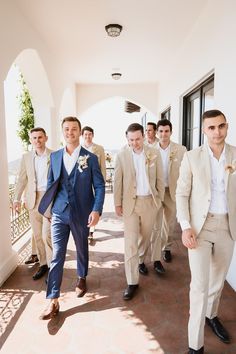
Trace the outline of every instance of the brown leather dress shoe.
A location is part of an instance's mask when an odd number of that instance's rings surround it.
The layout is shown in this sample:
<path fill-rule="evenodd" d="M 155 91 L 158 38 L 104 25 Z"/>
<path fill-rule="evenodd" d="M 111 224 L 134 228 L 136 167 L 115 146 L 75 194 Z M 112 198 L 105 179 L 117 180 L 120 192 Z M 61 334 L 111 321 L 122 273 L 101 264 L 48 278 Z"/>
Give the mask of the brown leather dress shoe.
<path fill-rule="evenodd" d="M 39 279 L 47 273 L 48 269 L 49 269 L 47 265 L 43 265 L 39 267 L 37 272 L 34 274 L 32 278 L 34 279 L 32 280 L 37 280 Z"/>
<path fill-rule="evenodd" d="M 39 318 L 42 320 L 48 320 L 54 317 L 59 313 L 59 309 L 60 307 L 58 302 L 55 304 L 51 302 L 50 304 L 43 312 L 40 316 Z"/>
<path fill-rule="evenodd" d="M 83 297 L 87 291 L 86 280 L 86 278 L 80 278 L 77 280 L 77 284 L 75 290 L 77 297 Z"/>
<path fill-rule="evenodd" d="M 35 255 L 32 254 L 25 262 L 26 265 L 33 264 L 39 262 L 38 256 L 34 254 Z"/>

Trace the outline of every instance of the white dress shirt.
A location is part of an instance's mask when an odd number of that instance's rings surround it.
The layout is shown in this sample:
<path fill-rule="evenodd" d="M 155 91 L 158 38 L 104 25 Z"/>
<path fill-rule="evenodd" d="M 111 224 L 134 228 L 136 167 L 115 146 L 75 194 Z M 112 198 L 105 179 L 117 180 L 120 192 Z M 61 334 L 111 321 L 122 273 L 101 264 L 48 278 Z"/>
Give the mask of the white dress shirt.
<path fill-rule="evenodd" d="M 165 187 L 169 187 L 168 175 L 169 165 L 170 146 L 170 145 L 165 149 L 164 149 L 158 144 L 159 151 L 161 155 L 162 160 L 163 168 L 164 179 Z"/>
<path fill-rule="evenodd" d="M 136 191 L 136 195 L 139 196 L 146 196 L 151 194 L 150 190 L 149 183 L 146 173 L 146 168 L 145 166 L 146 162 L 146 158 L 143 150 L 140 154 L 139 154 L 132 151 L 134 166 L 136 174 L 136 187 L 137 185 Z"/>
<path fill-rule="evenodd" d="M 82 145 L 86 150 L 87 150 L 91 152 L 92 152 L 93 142 L 91 145 L 87 147 L 88 146 Z"/>
<path fill-rule="evenodd" d="M 149 143 L 147 139 L 145 137 L 144 142 L 144 144 L 149 147 L 156 148 L 158 148 L 158 142 L 159 142 L 158 138 L 155 137 L 155 139 L 153 143 Z"/>
<path fill-rule="evenodd" d="M 48 156 L 46 150 L 46 148 L 44 152 L 42 155 L 38 155 L 35 150 L 34 155 L 34 162 L 36 181 L 37 191 L 46 191 L 47 183 L 48 163 Z"/>
<path fill-rule="evenodd" d="M 78 160 L 80 152 L 81 146 L 79 145 L 73 152 L 71 155 L 66 151 L 66 147 L 64 148 L 63 161 L 65 168 L 69 176 L 72 171 L 75 165 Z"/>
<path fill-rule="evenodd" d="M 212 151 L 208 145 L 208 151 L 210 159 L 211 177 L 211 200 L 209 208 L 209 213 L 220 214 L 228 214 L 228 208 L 226 195 L 225 180 L 225 167 L 226 163 L 225 152 L 225 147 L 222 153 L 219 160 L 215 158 Z M 187 220 L 182 220 L 184 221 L 180 221 L 181 229 L 184 230 L 192 227 Z"/>

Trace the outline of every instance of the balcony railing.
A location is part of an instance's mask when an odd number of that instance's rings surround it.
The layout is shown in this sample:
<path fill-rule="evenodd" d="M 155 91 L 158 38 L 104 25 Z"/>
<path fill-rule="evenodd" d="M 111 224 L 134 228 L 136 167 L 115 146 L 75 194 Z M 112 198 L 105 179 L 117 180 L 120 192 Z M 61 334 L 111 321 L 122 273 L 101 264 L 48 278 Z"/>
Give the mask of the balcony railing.
<path fill-rule="evenodd" d="M 16 185 L 12 184 L 9 187 L 9 193 L 11 220 L 11 240 L 12 244 L 13 244 L 23 236 L 30 228 L 29 215 L 28 210 L 24 207 L 22 207 L 20 213 L 17 213 L 13 211 L 13 206 L 14 196 L 15 186 Z"/>

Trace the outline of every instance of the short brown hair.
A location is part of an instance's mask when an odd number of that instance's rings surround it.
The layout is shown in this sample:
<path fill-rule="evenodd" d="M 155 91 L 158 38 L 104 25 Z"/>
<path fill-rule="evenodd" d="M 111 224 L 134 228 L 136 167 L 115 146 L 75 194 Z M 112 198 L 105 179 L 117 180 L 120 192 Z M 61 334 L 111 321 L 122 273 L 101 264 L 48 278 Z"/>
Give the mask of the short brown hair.
<path fill-rule="evenodd" d="M 156 123 L 152 122 L 148 122 L 146 125 L 146 127 L 149 125 L 151 125 L 156 132 L 157 128 Z"/>
<path fill-rule="evenodd" d="M 84 132 L 84 131 L 88 131 L 92 133 L 94 136 L 94 132 L 93 128 L 89 127 L 90 126 L 87 126 L 83 127 L 83 128 L 81 132 L 82 136 Z"/>
<path fill-rule="evenodd" d="M 72 116 L 68 116 L 68 117 L 63 118 L 61 125 L 62 128 L 64 126 L 62 125 L 66 122 L 77 122 L 79 126 L 79 127 L 81 131 L 81 124 L 79 120 L 78 119 L 78 118 Z"/>
<path fill-rule="evenodd" d="M 46 130 L 45 132 L 44 128 L 40 127 L 35 127 L 30 130 L 30 134 L 34 132 L 42 132 L 46 137 Z"/>
<path fill-rule="evenodd" d="M 214 109 L 213 110 L 209 110 L 204 112 L 202 116 L 202 119 L 203 121 L 208 118 L 213 118 L 221 115 L 221 116 L 225 117 L 224 118 L 226 122 L 226 118 L 225 116 L 220 110 Z"/>
<path fill-rule="evenodd" d="M 170 132 L 172 132 L 172 123 L 169 121 L 171 120 L 169 120 L 165 118 L 166 119 L 160 119 L 157 123 L 157 131 L 159 127 L 162 126 L 169 126 L 170 128 Z"/>
<path fill-rule="evenodd" d="M 138 123 L 133 123 L 129 125 L 126 131 L 126 136 L 128 133 L 129 132 L 141 131 L 142 135 L 144 135 L 144 130 L 143 126 Z"/>

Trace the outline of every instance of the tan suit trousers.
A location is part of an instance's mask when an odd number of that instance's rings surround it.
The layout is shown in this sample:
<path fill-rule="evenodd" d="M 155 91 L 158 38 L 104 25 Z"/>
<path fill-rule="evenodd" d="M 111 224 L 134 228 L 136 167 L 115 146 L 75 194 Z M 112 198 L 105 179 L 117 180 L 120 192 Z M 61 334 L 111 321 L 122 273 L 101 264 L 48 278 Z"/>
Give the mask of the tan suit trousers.
<path fill-rule="evenodd" d="M 50 228 L 51 230 L 51 225 L 49 221 L 38 212 L 38 207 L 44 192 L 36 192 L 36 201 L 35 205 L 33 209 L 29 210 L 29 216 L 36 247 L 40 265 L 46 265 L 50 266 L 51 261 L 52 257 L 52 252 L 51 233 Z"/>
<path fill-rule="evenodd" d="M 141 257 L 139 255 L 139 250 L 147 250 L 150 242 L 150 238 L 153 227 L 157 214 L 157 208 L 151 195 L 146 197 L 138 197 L 137 196 L 133 213 L 127 217 L 124 216 L 124 228 L 125 250 L 125 272 L 128 285 L 133 285 L 138 284 L 139 280 L 139 273 L 138 269 L 139 261 L 141 264 L 144 260 L 146 252 L 145 251 Z"/>
<path fill-rule="evenodd" d="M 198 244 L 197 248 L 188 250 L 190 268 L 191 272 L 190 297 L 190 314 L 188 328 L 189 347 L 198 350 L 204 345 L 204 333 L 205 317 L 212 318 L 217 317 L 219 303 L 226 276 L 233 254 L 234 242 L 230 236 L 228 217 L 227 215 L 213 214 L 209 213 L 197 240 Z"/>

